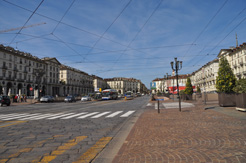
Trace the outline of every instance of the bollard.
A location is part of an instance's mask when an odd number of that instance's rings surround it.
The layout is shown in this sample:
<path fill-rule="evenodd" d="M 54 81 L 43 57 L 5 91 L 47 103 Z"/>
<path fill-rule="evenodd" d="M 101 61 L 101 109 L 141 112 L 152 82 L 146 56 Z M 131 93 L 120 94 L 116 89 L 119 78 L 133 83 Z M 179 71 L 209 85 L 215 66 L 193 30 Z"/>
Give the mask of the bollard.
<path fill-rule="evenodd" d="M 159 103 L 159 99 L 158 102 L 158 115 L 160 112 Z"/>

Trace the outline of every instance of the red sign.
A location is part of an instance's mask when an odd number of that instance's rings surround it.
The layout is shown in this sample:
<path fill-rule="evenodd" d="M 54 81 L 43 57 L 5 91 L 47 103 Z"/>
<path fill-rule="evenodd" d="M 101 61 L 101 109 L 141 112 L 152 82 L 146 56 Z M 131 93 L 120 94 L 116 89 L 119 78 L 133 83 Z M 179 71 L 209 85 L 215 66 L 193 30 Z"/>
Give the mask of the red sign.
<path fill-rule="evenodd" d="M 30 91 L 34 90 L 32 89 L 34 88 L 30 87 Z"/>

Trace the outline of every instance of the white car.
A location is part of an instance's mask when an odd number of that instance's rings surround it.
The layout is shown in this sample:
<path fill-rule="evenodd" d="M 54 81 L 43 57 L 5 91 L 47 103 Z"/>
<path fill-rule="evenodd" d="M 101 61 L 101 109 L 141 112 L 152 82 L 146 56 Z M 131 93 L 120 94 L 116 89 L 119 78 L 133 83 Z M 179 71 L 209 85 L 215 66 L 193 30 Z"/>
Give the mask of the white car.
<path fill-rule="evenodd" d="M 81 101 L 91 101 L 91 97 L 89 96 L 83 96 L 81 99 Z"/>
<path fill-rule="evenodd" d="M 55 98 L 54 97 L 49 95 L 46 95 L 40 98 L 40 100 L 41 104 L 43 102 L 54 102 L 55 100 Z"/>

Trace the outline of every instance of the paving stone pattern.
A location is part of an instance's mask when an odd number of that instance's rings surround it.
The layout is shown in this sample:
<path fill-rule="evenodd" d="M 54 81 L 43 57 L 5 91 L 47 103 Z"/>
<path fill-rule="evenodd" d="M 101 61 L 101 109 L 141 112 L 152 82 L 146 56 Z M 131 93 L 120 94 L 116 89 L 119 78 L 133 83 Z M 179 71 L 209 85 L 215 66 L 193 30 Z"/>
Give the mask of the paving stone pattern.
<path fill-rule="evenodd" d="M 159 115 L 155 109 L 149 109 L 142 114 L 131 131 L 123 145 L 113 161 L 114 163 L 129 162 L 149 162 L 147 163 L 157 162 L 162 163 L 183 162 L 187 163 L 208 162 L 232 163 L 237 162 L 246 163 L 246 120 L 239 119 L 216 111 L 212 109 L 205 110 L 201 107 L 197 106 L 195 107 L 182 109 L 182 113 L 177 110 L 179 109 L 163 109 Z"/>

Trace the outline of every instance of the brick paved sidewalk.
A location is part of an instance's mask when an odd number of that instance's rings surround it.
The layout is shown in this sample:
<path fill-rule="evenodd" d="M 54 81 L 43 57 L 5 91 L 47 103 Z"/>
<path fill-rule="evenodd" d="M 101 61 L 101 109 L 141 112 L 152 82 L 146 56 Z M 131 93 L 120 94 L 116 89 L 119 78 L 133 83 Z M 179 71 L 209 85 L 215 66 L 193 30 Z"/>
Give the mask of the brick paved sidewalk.
<path fill-rule="evenodd" d="M 204 105 L 197 105 L 193 108 L 186 108 L 179 112 L 178 109 L 163 109 L 159 115 L 155 109 L 148 109 L 141 115 L 128 136 L 125 142 L 114 159 L 113 163 L 130 162 L 146 162 L 150 163 L 157 162 L 161 163 L 165 162 L 169 163 L 174 162 L 197 163 L 198 162 L 226 162 L 230 163 L 239 162 L 246 162 L 246 119 L 241 120 L 235 117 L 224 114 L 211 109 L 204 110 Z M 246 113 L 238 113 L 242 115 Z"/>

